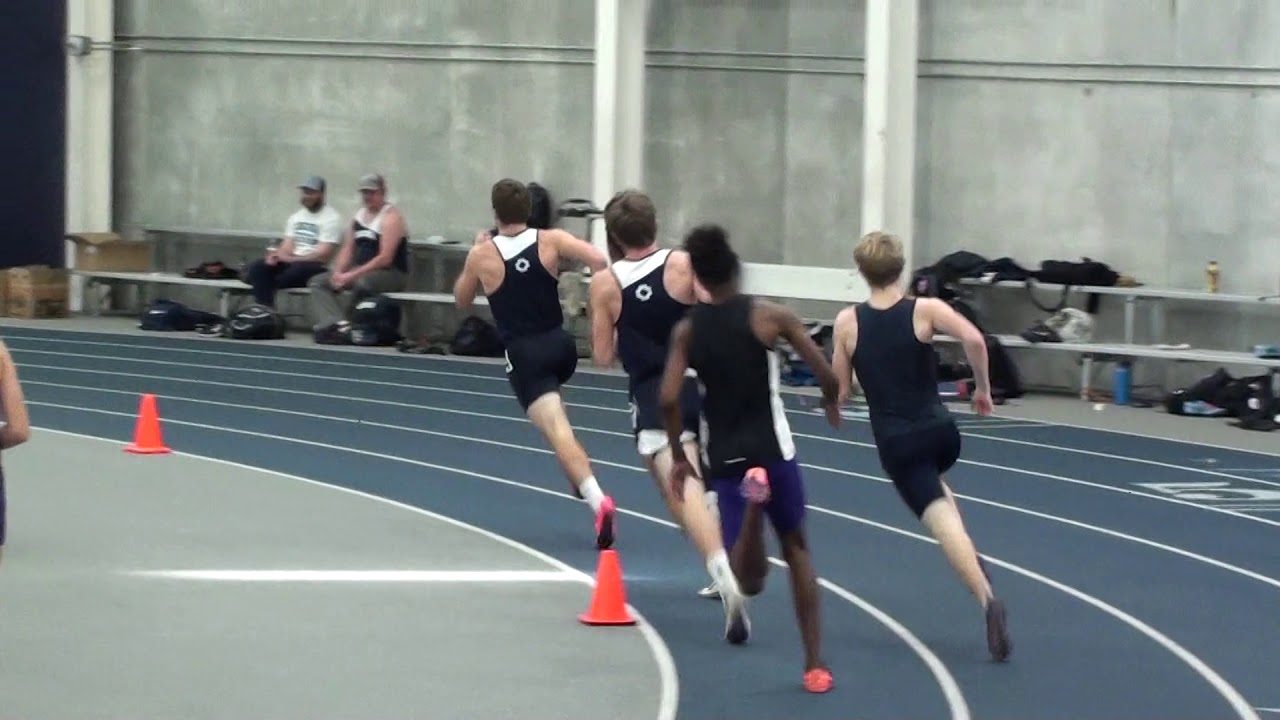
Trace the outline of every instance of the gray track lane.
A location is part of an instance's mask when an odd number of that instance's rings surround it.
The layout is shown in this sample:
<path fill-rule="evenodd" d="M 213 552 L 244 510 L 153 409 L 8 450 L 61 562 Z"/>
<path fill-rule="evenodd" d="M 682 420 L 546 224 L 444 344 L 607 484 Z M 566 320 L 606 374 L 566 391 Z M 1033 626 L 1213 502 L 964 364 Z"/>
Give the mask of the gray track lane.
<path fill-rule="evenodd" d="M 652 650 L 637 628 L 603 632 L 580 626 L 574 618 L 591 593 L 580 578 L 476 531 L 380 502 L 264 473 L 178 455 L 138 457 L 123 453 L 119 444 L 40 432 L 28 444 L 5 454 L 9 486 L 10 534 L 0 585 L 0 717 L 26 720 L 139 717 L 229 718 L 512 717 L 621 717 L 651 720 L 658 715 L 659 678 Z M 136 571 L 207 570 L 400 570 L 536 571 L 546 577 L 522 583 L 340 583 L 218 582 L 137 575 Z"/>

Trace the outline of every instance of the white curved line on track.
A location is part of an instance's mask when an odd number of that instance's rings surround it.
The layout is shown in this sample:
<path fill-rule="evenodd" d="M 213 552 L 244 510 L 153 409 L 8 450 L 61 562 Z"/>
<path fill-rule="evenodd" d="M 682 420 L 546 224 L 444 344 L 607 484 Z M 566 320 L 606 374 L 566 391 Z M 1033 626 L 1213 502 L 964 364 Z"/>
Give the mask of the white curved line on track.
<path fill-rule="evenodd" d="M 1145 492 L 1048 473 L 962 458 L 958 463 L 1047 479 L 1155 501 L 1168 503 L 1229 516 L 1260 524 L 1280 527 L 1280 521 L 1223 508 L 1196 503 L 1172 497 Z M 193 365 L 168 361 L 110 357 L 48 351 L 18 351 L 143 363 L 175 367 L 192 367 L 225 371 L 296 377 L 296 373 L 276 370 L 231 367 L 219 365 Z M 509 395 L 423 385 L 406 386 L 388 382 L 323 375 L 308 377 L 339 382 L 485 397 L 510 400 Z M 74 373 L 104 374 L 118 376 L 161 379 L 177 382 L 209 382 L 177 377 L 86 368 L 71 368 L 20 362 L 20 366 Z M 874 448 L 874 444 L 821 435 L 793 432 L 794 437 L 865 448 Z M 566 402 L 566 407 L 576 407 L 629 415 L 629 409 Z M 1280 486 L 1280 483 L 1216 473 L 1220 476 L 1239 479 L 1266 485 Z M 527 422 L 522 418 L 508 416 L 493 416 L 506 421 Z M 272 391 L 290 393 L 302 393 L 306 392 L 267 387 Z M 361 401 L 386 404 L 390 401 L 366 400 Z M 404 403 L 405 407 L 420 408 L 424 406 Z M 261 386 L 241 385 L 241 387 L 257 387 Z M 592 428 L 579 428 L 590 432 Z"/>
<path fill-rule="evenodd" d="M 959 499 L 1082 529 L 1174 554 L 1258 581 L 1280 589 L 1280 580 L 1207 556 L 1160 542 L 1061 516 L 1027 509 L 987 499 L 959 493 L 954 493 Z M 159 399 L 269 413 L 289 415 L 384 428 L 554 456 L 550 449 L 489 439 L 357 418 L 325 415 L 308 412 L 162 394 L 154 394 Z M 891 484 L 889 479 L 859 472 L 801 462 L 802 467 L 809 470 Z M 72 389 L 135 396 L 137 392 L 40 381 L 23 380 L 26 385 L 44 385 Z M 514 418 L 485 413 L 394 403 L 419 410 L 506 420 Z M 643 467 L 592 457 L 592 464 L 648 474 Z M 361 398 L 320 393 L 305 393 L 309 395 L 359 404 L 377 402 Z M 632 434 L 618 431 L 597 430 L 601 433 L 632 439 Z M 277 391 L 269 387 L 247 386 L 248 390 Z M 189 380 L 193 384 L 218 385 L 207 381 Z M 829 509 L 821 506 L 812 506 L 821 511 Z"/>
<path fill-rule="evenodd" d="M 1150 459 L 1085 450 L 1081 448 L 1026 441 L 969 431 L 995 428 L 974 425 L 964 429 L 966 435 L 991 441 L 1028 445 L 1051 450 L 1096 456 L 1247 481 L 1256 479 L 1203 468 L 1165 463 Z M 71 341 L 78 345 L 139 348 L 158 351 L 244 358 L 246 353 L 203 349 L 173 347 L 169 345 L 148 343 L 121 343 L 98 341 Z M 366 358 L 383 356 L 361 349 L 347 349 L 339 347 L 314 348 L 285 345 L 277 346 L 286 352 L 290 361 L 330 366 L 351 366 L 345 362 L 295 357 L 308 352 L 326 351 L 361 354 Z M 505 383 L 505 378 L 499 376 L 405 367 L 403 363 L 377 363 L 365 367 L 407 373 L 466 378 Z M 1144 434 L 1116 429 L 1093 427 L 1065 422 L 1051 422 L 1010 416 L 1008 420 L 1020 423 L 1033 423 L 1041 427 L 1061 426 L 1096 432 L 1147 438 Z M 1165 441 L 1275 458 L 1280 457 L 1280 453 L 1231 447 L 1198 441 L 1185 441 L 1160 438 Z M 448 362 L 475 365 L 497 365 L 499 360 L 489 358 L 470 358 L 431 355 L 428 361 Z M 576 390 L 626 396 L 626 391 L 622 389 L 570 383 L 564 387 Z M 578 372 L 622 379 L 618 371 L 589 367 L 580 367 Z M 41 343 L 67 343 L 64 339 L 18 335 L 12 339 Z M 24 352 L 77 355 L 73 353 L 24 349 Z M 110 359 L 156 362 L 139 358 L 114 357 Z M 803 416 L 809 414 L 799 410 L 787 409 L 787 413 Z M 102 332 L 58 329 L 53 332 Z M 270 358 L 274 356 L 254 353 L 251 357 Z M 613 410 L 605 407 L 582 405 L 596 409 Z"/>
<path fill-rule="evenodd" d="M 989 555 L 982 555 L 989 562 L 1069 595 L 1104 612 L 1141 633 L 1178 658 L 1216 690 L 1243 720 L 1258 720 L 1251 704 L 1232 686 L 1206 663 L 1188 650 L 1148 624 L 1092 595 L 1031 570 Z M 186 421 L 169 420 L 170 423 L 310 445 L 449 471 L 573 500 L 572 495 L 448 466 L 439 465 L 353 448 L 335 448 L 326 444 L 300 439 L 214 426 Z M 854 515 L 807 504 L 810 510 L 936 545 L 932 538 Z M 53 403 L 33 403 L 70 410 L 129 417 L 129 413 L 81 408 Z M 675 528 L 674 523 L 620 508 L 620 512 Z M 290 414 L 299 414 L 318 419 L 326 419 L 359 424 L 363 421 L 286 411 Z M 244 409 L 267 412 L 272 410 L 240 405 Z M 453 435 L 454 440 L 468 440 L 467 436 Z M 504 443 L 497 443 L 515 448 L 528 447 Z M 427 431 L 434 435 L 449 435 L 433 431 Z M 400 427 L 412 431 L 416 429 Z"/>
<path fill-rule="evenodd" d="M 905 626 L 877 607 L 843 587 L 824 578 L 818 578 L 819 584 L 839 597 L 868 613 L 900 639 L 921 659 L 937 682 L 949 707 L 951 720 L 971 720 L 970 710 L 957 682 L 941 660 Z M 569 494 L 443 464 L 431 463 L 354 448 L 340 448 L 327 444 L 302 439 L 170 419 L 167 423 L 311 446 L 398 462 L 485 480 L 582 503 Z M 127 413 L 40 402 L 28 401 L 29 404 L 97 414 L 132 417 Z M 675 529 L 679 527 L 674 522 L 618 507 L 617 512 Z M 589 582 L 594 582 L 590 577 L 547 555 L 528 548 L 540 558 L 549 560 L 558 568 L 581 575 Z M 674 704 L 671 715 L 661 715 L 659 720 L 674 720 Z M 785 562 L 770 556 L 771 563 L 785 567 Z M 378 497 L 337 486 L 331 486 L 369 497 Z M 663 651 L 667 660 L 672 657 L 663 642 Z M 660 636 L 645 621 L 646 625 L 661 642 Z M 412 507 L 383 498 L 388 502 L 406 507 Z M 449 518 L 463 527 L 474 527 Z M 672 680 L 674 684 L 674 665 L 672 661 Z M 225 461 L 230 464 L 251 467 L 246 465 Z M 331 418 L 310 414 L 314 418 Z M 458 439 L 467 439 L 462 436 L 453 436 Z M 523 548 L 528 547 L 509 540 Z M 323 485 L 318 481 L 307 481 Z"/>
<path fill-rule="evenodd" d="M 513 539 L 441 514 L 349 488 L 330 484 L 275 470 L 251 466 L 220 458 L 179 451 L 171 451 L 177 455 L 217 463 L 304 483 L 308 485 L 364 498 L 416 513 L 488 538 L 543 562 L 581 583 L 595 585 L 592 577 L 547 554 Z M 678 677 L 674 659 L 660 634 L 637 610 L 627 605 L 637 621 L 637 626 L 650 648 L 658 670 L 661 691 L 658 701 L 657 720 L 676 720 L 679 695 Z M 115 441 L 98 436 L 45 427 L 32 427 L 37 430 L 110 443 Z"/>

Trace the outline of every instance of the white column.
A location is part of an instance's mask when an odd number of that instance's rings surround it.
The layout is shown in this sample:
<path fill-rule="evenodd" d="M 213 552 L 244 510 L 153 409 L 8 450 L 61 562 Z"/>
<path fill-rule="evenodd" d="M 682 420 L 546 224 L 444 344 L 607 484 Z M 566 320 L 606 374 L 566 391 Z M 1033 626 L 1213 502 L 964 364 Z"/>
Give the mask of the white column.
<path fill-rule="evenodd" d="M 863 234 L 877 229 L 893 233 L 902 238 L 907 256 L 907 272 L 913 267 L 914 171 L 915 157 L 918 38 L 918 0 L 866 0 L 865 44 L 863 182 L 861 224 Z"/>
<path fill-rule="evenodd" d="M 112 230 L 113 112 L 113 56 L 111 51 L 98 48 L 80 56 L 67 54 L 66 154 L 66 232 L 106 232 Z M 67 36 L 86 36 L 91 43 L 111 43 L 114 37 L 114 0 L 67 0 Z M 71 283 L 71 309 L 78 312 L 83 304 L 79 283 Z M 67 252 L 68 268 L 74 263 L 74 248 L 68 241 Z"/>
<path fill-rule="evenodd" d="M 594 130 L 592 186 L 592 199 L 600 208 L 619 190 L 626 187 L 642 187 L 644 159 L 645 73 L 645 46 L 648 0 L 596 0 L 594 63 Z M 598 248 L 605 251 L 605 238 L 602 221 L 592 225 L 591 239 Z"/>

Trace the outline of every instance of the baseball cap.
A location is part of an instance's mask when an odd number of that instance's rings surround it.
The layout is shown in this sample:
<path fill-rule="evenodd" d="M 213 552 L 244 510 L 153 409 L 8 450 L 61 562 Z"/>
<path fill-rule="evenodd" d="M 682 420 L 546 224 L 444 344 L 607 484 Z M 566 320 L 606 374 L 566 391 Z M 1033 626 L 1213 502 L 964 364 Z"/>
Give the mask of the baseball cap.
<path fill-rule="evenodd" d="M 325 190 L 326 184 L 324 178 L 319 176 L 311 176 L 298 185 L 299 188 L 309 190 L 321 192 Z"/>
<path fill-rule="evenodd" d="M 385 182 L 382 176 L 376 173 L 370 173 L 362 176 L 359 180 L 358 188 L 360 191 L 371 190 L 380 190 L 385 188 Z"/>

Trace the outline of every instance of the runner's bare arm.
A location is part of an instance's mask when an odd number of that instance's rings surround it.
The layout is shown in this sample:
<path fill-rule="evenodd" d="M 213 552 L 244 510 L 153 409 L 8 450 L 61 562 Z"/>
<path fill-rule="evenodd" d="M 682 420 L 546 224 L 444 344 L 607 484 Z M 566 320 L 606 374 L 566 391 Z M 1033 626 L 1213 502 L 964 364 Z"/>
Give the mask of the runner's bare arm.
<path fill-rule="evenodd" d="M 616 331 L 615 326 L 619 313 L 621 300 L 616 280 L 611 272 L 603 272 L 592 275 L 589 292 L 589 312 L 591 319 L 591 340 L 593 361 L 596 366 L 607 367 L 612 366 L 616 359 Z"/>
<path fill-rule="evenodd" d="M 680 397 L 688 364 L 687 351 L 689 337 L 691 333 L 691 322 L 686 318 L 678 322 L 672 331 L 668 355 L 660 388 L 659 400 L 670 449 L 674 450 L 683 446 L 681 439 L 682 425 Z"/>
<path fill-rule="evenodd" d="M 480 288 L 478 269 L 479 258 L 477 256 L 484 244 L 488 239 L 487 233 L 482 230 L 483 239 L 478 234 L 476 242 L 468 252 L 461 272 L 454 285 L 455 304 L 459 309 L 466 310 L 470 309 Z"/>

